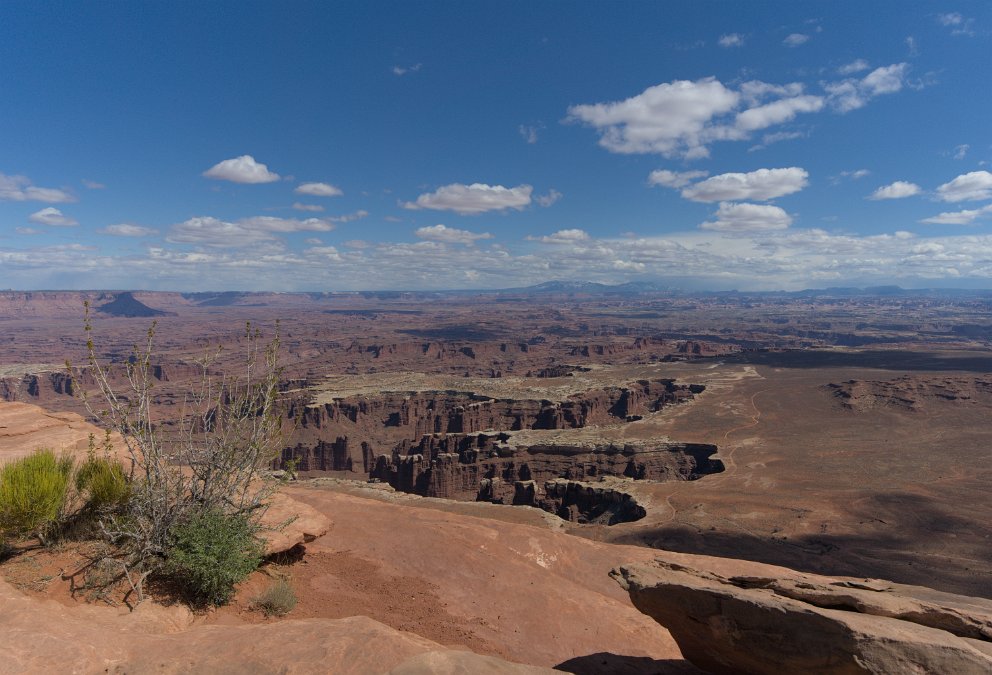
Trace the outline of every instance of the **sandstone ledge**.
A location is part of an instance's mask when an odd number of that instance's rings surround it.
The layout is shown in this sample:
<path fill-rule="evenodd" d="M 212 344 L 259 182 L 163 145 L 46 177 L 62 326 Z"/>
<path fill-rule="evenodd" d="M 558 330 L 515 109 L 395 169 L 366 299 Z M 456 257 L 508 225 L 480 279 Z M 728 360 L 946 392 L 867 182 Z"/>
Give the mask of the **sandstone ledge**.
<path fill-rule="evenodd" d="M 923 588 L 898 585 L 883 581 L 834 578 L 801 573 L 758 563 L 673 554 L 614 570 L 613 575 L 628 591 L 636 607 L 669 629 L 688 661 L 712 673 L 955 673 L 959 675 L 992 673 L 992 601 L 942 593 Z"/>

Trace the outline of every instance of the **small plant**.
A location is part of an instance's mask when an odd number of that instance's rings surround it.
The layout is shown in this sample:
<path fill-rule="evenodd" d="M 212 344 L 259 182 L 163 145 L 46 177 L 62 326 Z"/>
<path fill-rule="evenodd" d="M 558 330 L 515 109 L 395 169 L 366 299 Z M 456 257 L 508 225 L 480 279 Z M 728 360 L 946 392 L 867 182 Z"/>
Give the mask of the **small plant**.
<path fill-rule="evenodd" d="M 171 544 L 166 554 L 165 573 L 185 591 L 191 601 L 197 604 L 212 604 L 221 605 L 227 602 L 233 594 L 234 586 L 257 568 L 263 557 L 264 547 L 255 535 L 255 528 L 245 516 L 225 514 L 217 509 L 195 512 L 186 520 L 171 529 Z"/>
<path fill-rule="evenodd" d="M 264 612 L 266 616 L 282 616 L 287 614 L 297 605 L 297 599 L 294 590 L 287 580 L 283 578 L 278 578 L 265 591 L 255 598 L 252 604 L 254 608 L 259 609 Z"/>
<path fill-rule="evenodd" d="M 76 474 L 75 484 L 78 492 L 86 496 L 88 506 L 97 511 L 103 511 L 121 506 L 128 500 L 131 494 L 131 487 L 126 475 L 124 467 L 118 461 L 104 457 L 90 456 L 79 468 Z"/>
<path fill-rule="evenodd" d="M 75 461 L 69 456 L 56 456 L 52 450 L 45 449 L 15 461 L 0 469 L 0 529 L 11 535 L 35 535 L 44 545 L 50 535 L 58 529 L 64 518 L 68 493 Z"/>

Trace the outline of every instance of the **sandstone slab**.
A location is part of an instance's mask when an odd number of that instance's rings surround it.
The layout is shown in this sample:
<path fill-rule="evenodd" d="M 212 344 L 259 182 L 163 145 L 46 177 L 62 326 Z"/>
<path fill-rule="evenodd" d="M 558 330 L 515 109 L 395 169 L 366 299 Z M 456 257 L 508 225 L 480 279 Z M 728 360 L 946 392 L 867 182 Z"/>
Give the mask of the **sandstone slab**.
<path fill-rule="evenodd" d="M 877 581 L 825 577 L 725 559 L 720 564 L 722 574 L 706 567 L 711 559 L 700 556 L 662 556 L 651 562 L 623 566 L 614 573 L 637 607 L 670 630 L 686 658 L 699 667 L 714 673 L 930 673 L 983 674 L 992 672 L 992 659 L 987 650 L 992 617 L 992 602 Z M 737 563 L 742 574 L 725 574 Z"/>

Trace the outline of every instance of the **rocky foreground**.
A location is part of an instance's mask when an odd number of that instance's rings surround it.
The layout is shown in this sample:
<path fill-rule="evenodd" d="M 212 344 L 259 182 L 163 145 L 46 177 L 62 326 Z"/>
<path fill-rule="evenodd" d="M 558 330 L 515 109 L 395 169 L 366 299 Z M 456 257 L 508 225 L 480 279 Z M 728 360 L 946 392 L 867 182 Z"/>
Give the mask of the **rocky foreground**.
<path fill-rule="evenodd" d="M 265 619 L 235 606 L 204 615 L 147 601 L 135 611 L 75 601 L 64 589 L 69 581 L 58 575 L 44 581 L 46 592 L 19 588 L 0 576 L 0 673 L 71 672 L 156 673 L 539 673 L 551 668 L 576 673 L 766 673 L 992 673 L 992 602 L 876 580 L 816 576 L 765 564 L 597 542 L 565 534 L 556 519 L 536 509 L 431 499 L 349 481 L 326 480 L 286 488 L 274 513 L 296 510 L 307 515 L 274 548 L 306 547 L 301 560 L 285 566 L 301 602 L 285 619 Z M 82 420 L 46 416 L 42 410 L 0 408 L 0 455 L 22 452 L 25 435 L 71 423 L 73 432 L 50 442 L 74 450 L 89 431 Z"/>

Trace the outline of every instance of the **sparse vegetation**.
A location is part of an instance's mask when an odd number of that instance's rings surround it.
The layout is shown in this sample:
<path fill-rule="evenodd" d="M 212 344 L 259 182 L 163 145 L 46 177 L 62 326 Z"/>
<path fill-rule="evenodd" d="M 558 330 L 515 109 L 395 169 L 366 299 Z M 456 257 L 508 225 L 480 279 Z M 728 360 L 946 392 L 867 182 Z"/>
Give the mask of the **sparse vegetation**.
<path fill-rule="evenodd" d="M 263 347 L 258 330 L 247 324 L 245 335 L 247 354 L 242 377 L 221 376 L 211 368 L 219 351 L 200 360 L 201 374 L 199 386 L 187 394 L 175 425 L 161 425 L 155 414 L 153 363 L 155 323 L 149 328 L 144 345 L 135 347 L 122 369 L 127 382 L 120 387 L 118 366 L 105 366 L 98 359 L 88 305 L 85 320 L 88 355 L 86 374 L 96 381 L 103 399 L 99 403 L 81 393 L 89 411 L 122 436 L 130 461 L 129 471 L 112 459 L 90 457 L 81 471 L 78 486 L 87 492 L 98 515 L 98 531 L 107 545 L 101 561 L 120 570 L 116 580 L 126 582 L 140 603 L 148 577 L 168 577 L 180 584 L 193 602 L 218 604 L 227 601 L 235 584 L 259 565 L 263 548 L 257 536 L 270 496 L 279 484 L 261 475 L 280 447 L 281 421 L 275 408 L 279 371 L 277 365 L 278 337 Z M 82 370 L 68 368 L 82 380 Z"/>
<path fill-rule="evenodd" d="M 268 616 L 282 616 L 287 614 L 297 605 L 297 597 L 290 583 L 284 578 L 278 578 L 264 591 L 254 599 L 252 606 L 262 611 Z"/>
<path fill-rule="evenodd" d="M 0 469 L 0 531 L 11 536 L 34 535 L 44 543 L 59 527 L 64 519 L 74 463 L 73 458 L 66 456 L 58 456 L 49 448 L 10 463 Z"/>
<path fill-rule="evenodd" d="M 193 511 L 186 520 L 172 528 L 164 572 L 181 588 L 194 603 L 210 603 L 218 605 L 226 603 L 233 593 L 234 586 L 257 568 L 262 559 L 264 548 L 255 535 L 255 528 L 245 515 L 230 514 L 214 509 L 203 511 Z"/>
<path fill-rule="evenodd" d="M 87 497 L 87 504 L 90 508 L 98 513 L 119 508 L 126 504 L 131 494 L 131 487 L 124 466 L 119 462 L 108 457 L 91 456 L 77 470 L 75 478 L 75 485 L 79 494 Z"/>

